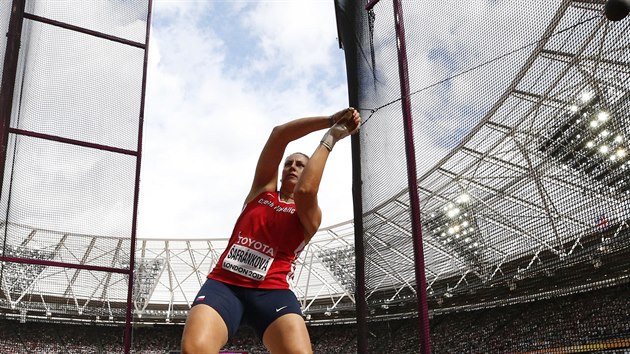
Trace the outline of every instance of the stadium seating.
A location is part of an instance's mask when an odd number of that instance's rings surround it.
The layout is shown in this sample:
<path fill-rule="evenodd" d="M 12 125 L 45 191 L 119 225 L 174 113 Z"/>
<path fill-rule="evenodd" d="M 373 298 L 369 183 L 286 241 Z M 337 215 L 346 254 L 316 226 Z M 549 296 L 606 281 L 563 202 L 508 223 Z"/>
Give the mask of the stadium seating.
<path fill-rule="evenodd" d="M 620 353 L 630 348 L 630 286 L 626 284 L 618 287 L 540 301 L 474 311 L 466 311 L 435 316 L 431 321 L 432 353 L 513 353 L 546 350 L 561 352 L 592 350 L 606 350 Z M 22 323 L 5 319 L 0 321 L 0 352 L 63 353 L 122 353 L 122 327 L 82 324 L 31 322 Z M 409 319 L 369 323 L 370 336 L 369 341 L 371 353 L 418 353 L 417 329 L 418 321 L 413 318 Z M 178 351 L 182 330 L 181 325 L 136 326 L 133 335 L 133 352 L 144 354 L 174 353 Z M 324 354 L 356 353 L 356 327 L 351 324 L 339 325 L 311 325 L 310 331 L 314 352 Z M 228 343 L 225 350 L 244 351 L 253 354 L 267 352 L 250 327 L 243 327 Z"/>

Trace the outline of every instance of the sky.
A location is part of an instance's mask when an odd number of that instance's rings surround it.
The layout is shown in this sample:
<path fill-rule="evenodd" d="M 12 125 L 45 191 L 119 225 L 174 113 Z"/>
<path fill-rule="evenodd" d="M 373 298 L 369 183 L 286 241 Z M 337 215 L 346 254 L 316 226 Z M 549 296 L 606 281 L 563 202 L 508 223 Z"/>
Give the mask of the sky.
<path fill-rule="evenodd" d="M 273 127 L 299 117 L 327 115 L 348 106 L 344 53 L 339 47 L 333 1 L 300 0 L 284 1 L 184 1 L 154 0 L 149 57 L 137 236 L 151 238 L 228 238 L 250 187 L 259 153 Z M 337 143 L 328 161 L 320 188 L 319 202 L 323 212 L 322 226 L 329 226 L 352 219 L 351 166 L 350 139 Z M 298 151 L 311 155 L 325 131 L 311 134 L 288 145 L 285 155 Z"/>
<path fill-rule="evenodd" d="M 339 46 L 333 0 L 305 0 L 275 1 L 153 0 L 149 53 L 137 234 L 141 238 L 228 238 L 250 187 L 259 153 L 273 127 L 299 117 L 331 114 L 348 106 L 344 52 Z M 414 131 L 419 174 L 431 168 L 467 134 L 502 92 L 529 53 L 527 49 L 461 75 L 456 74 L 539 39 L 560 0 L 547 1 L 545 6 L 493 0 L 404 2 L 411 84 Z M 31 21 L 25 27 L 30 39 L 23 44 L 25 72 L 19 115 L 19 128 L 135 150 L 143 51 Z M 72 146 L 24 138 L 22 153 L 17 154 L 14 173 L 29 177 L 12 179 L 14 195 L 9 221 L 46 229 L 93 235 L 128 235 L 131 224 L 135 161 Z M 371 208 L 407 187 L 399 105 L 392 105 L 378 112 L 362 128 L 364 168 L 364 204 Z M 61 0 L 29 3 L 28 12 L 140 42 L 144 41 L 145 1 L 111 0 L 91 1 Z M 382 0 L 375 6 L 374 69 L 379 84 L 362 87 L 371 108 L 400 98 L 391 2 Z M 353 219 L 350 138 L 338 143 L 328 161 L 318 200 L 323 211 L 322 228 Z M 320 130 L 288 145 L 285 156 L 296 151 L 311 155 L 325 131 Z M 5 27 L 8 16 L 0 17 L 0 27 Z"/>
<path fill-rule="evenodd" d="M 140 237 L 190 238 L 201 237 L 228 237 L 250 186 L 258 155 L 272 127 L 298 117 L 330 114 L 348 105 L 344 52 L 339 47 L 333 0 L 249 1 L 181 1 L 155 0 L 150 42 L 138 231 Z M 405 16 L 413 91 L 537 40 L 554 12 L 542 6 L 517 6 L 505 1 L 474 0 L 465 4 L 456 1 L 407 3 Z M 529 52 L 524 50 L 507 59 L 456 78 L 413 97 L 419 173 L 431 167 L 453 147 L 479 121 L 513 76 Z M 318 199 L 323 212 L 322 228 L 353 219 L 350 140 L 346 139 L 337 145 L 328 162 Z M 395 53 L 381 48 L 392 47 L 393 12 L 386 1 L 375 6 L 377 35 L 373 38 L 377 49 L 376 72 L 382 83 L 395 89 L 380 90 L 390 96 L 375 98 L 375 105 L 399 98 Z M 364 180 L 369 207 L 406 188 L 404 156 L 386 157 L 371 166 L 386 175 Z M 399 117 L 398 112 L 388 118 L 376 115 L 371 123 L 376 138 L 370 142 L 366 154 L 377 154 L 393 141 L 401 142 L 400 124 L 379 126 L 381 122 Z M 311 154 L 322 135 L 323 130 L 289 145 L 287 153 L 297 151 Z M 393 181 L 390 172 L 401 176 Z"/>

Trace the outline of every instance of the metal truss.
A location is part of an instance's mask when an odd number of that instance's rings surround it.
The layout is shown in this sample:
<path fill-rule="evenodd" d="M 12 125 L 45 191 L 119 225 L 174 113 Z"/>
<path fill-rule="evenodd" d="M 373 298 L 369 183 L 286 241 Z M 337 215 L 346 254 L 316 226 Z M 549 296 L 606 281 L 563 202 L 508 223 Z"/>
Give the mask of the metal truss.
<path fill-rule="evenodd" d="M 86 269 L 72 269 L 57 267 L 3 262 L 1 271 L 2 279 L 0 307 L 36 316 L 57 317 L 86 317 L 106 322 L 120 320 L 124 313 L 124 304 L 126 300 L 126 278 L 118 274 Z M 144 321 L 183 321 L 195 295 L 227 245 L 227 238 L 209 239 L 138 239 L 135 269 L 133 299 L 136 319 Z M 128 249 L 129 240 L 109 237 L 69 234 L 47 230 L 41 230 L 23 225 L 3 224 L 2 233 L 7 235 L 5 252 L 7 256 L 63 262 L 70 261 L 84 265 L 106 265 L 110 267 L 128 267 L 128 256 L 124 250 Z M 335 272 L 328 261 L 321 261 L 325 252 L 332 249 L 344 249 L 347 254 L 354 251 L 353 245 L 352 222 L 348 222 L 331 227 L 321 229 L 303 252 L 297 263 L 293 287 L 303 305 L 305 313 L 324 313 L 354 306 L 354 294 L 348 286 L 348 280 L 341 281 L 339 271 Z M 354 268 L 353 257 L 335 258 L 336 269 Z"/>
<path fill-rule="evenodd" d="M 603 1 L 564 1 L 543 36 L 511 83 L 478 124 L 436 164 L 419 177 L 418 182 L 423 218 L 461 193 L 467 193 L 474 201 L 476 219 L 484 239 L 483 256 L 479 262 L 487 270 L 483 275 L 478 272 L 479 266 L 434 242 L 429 229 L 423 224 L 423 238 L 429 294 L 444 295 L 433 291 L 435 284 L 442 280 L 453 279 L 449 289 L 461 287 L 473 273 L 490 286 L 495 278 L 520 277 L 521 273 L 549 260 L 540 257 L 542 251 L 555 255 L 554 267 L 563 267 L 582 238 L 596 231 L 597 218 L 604 214 L 618 222 L 625 222 L 629 216 L 628 207 L 630 196 L 627 192 L 612 190 L 578 170 L 572 169 L 540 152 L 539 146 L 584 92 L 590 92 L 601 99 L 601 106 L 619 110 L 616 123 L 619 130 L 630 133 L 628 117 L 628 86 L 630 79 L 630 40 L 626 35 L 628 24 L 612 24 L 601 16 Z M 400 258 L 399 253 L 410 254 L 409 248 L 393 241 L 405 237 L 409 241 L 410 223 L 408 212 L 402 213 L 394 206 L 409 205 L 408 192 L 404 190 L 364 214 L 364 226 L 367 234 L 364 238 L 369 245 L 375 233 L 389 249 L 387 253 L 365 251 L 378 263 L 387 264 L 387 259 Z M 595 18 L 580 27 L 580 35 L 567 36 L 570 40 L 551 40 L 555 34 L 589 17 Z M 504 274 L 503 265 L 523 257 L 530 257 L 518 274 Z M 396 270 L 413 277 L 413 262 L 405 262 L 410 268 Z M 415 284 L 413 278 L 408 278 L 399 284 Z M 370 274 L 377 279 L 388 275 Z M 383 232 L 389 228 L 396 232 Z"/>

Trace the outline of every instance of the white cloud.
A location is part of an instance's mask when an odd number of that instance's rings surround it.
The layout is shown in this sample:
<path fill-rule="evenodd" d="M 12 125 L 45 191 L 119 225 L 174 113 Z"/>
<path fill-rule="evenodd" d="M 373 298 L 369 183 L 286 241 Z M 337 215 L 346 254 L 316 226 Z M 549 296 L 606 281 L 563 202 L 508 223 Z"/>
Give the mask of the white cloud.
<path fill-rule="evenodd" d="M 279 65 L 283 67 L 281 74 L 284 79 L 297 80 L 313 80 L 313 75 L 318 74 L 323 71 L 325 75 L 335 74 L 335 65 L 339 69 L 339 61 L 334 61 L 335 57 L 332 51 L 337 49 L 333 43 L 336 36 L 336 23 L 334 17 L 333 2 L 325 2 L 300 0 L 287 2 L 260 2 L 246 10 L 241 22 L 243 26 L 256 36 L 261 49 L 260 59 L 256 61 L 256 68 L 263 69 Z"/>

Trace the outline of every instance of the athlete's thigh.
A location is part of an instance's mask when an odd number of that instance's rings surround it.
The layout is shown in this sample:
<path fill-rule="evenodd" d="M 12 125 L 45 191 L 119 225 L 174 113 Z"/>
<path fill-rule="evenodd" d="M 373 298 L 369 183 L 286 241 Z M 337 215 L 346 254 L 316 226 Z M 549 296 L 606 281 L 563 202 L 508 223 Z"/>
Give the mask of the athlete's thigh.
<path fill-rule="evenodd" d="M 310 339 L 306 325 L 302 316 L 294 313 L 289 313 L 278 318 L 269 325 L 265 331 L 263 337 L 263 343 L 272 354 L 301 354 L 303 353 L 308 354 L 312 353 L 312 349 Z"/>
<path fill-rule="evenodd" d="M 192 308 L 189 312 L 182 336 L 181 349 L 183 354 L 194 353 L 218 353 L 221 348 L 227 343 L 228 337 L 228 330 L 227 326 L 217 311 L 208 305 L 202 304 L 198 304 Z"/>
<path fill-rule="evenodd" d="M 243 304 L 230 287 L 223 283 L 208 278 L 197 295 L 188 316 L 182 337 L 182 353 L 215 353 L 226 344 L 228 339 L 236 333 L 241 321 L 243 313 Z"/>

